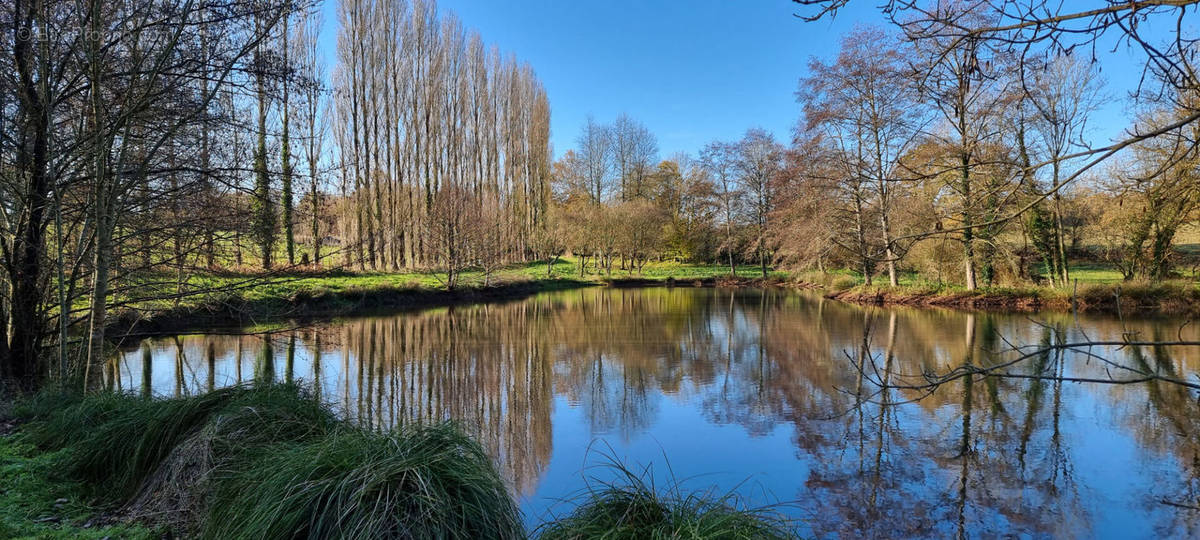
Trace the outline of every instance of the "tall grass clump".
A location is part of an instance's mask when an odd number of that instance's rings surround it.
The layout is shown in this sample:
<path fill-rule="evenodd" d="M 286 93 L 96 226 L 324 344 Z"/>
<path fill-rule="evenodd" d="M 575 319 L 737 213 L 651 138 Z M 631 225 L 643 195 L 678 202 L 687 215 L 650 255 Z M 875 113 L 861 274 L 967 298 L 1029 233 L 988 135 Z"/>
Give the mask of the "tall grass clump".
<path fill-rule="evenodd" d="M 411 427 L 387 433 L 343 429 L 310 443 L 277 445 L 261 449 L 256 459 L 220 482 L 204 538 L 520 538 L 524 536 L 519 511 L 482 448 L 456 428 L 447 424 Z"/>
<path fill-rule="evenodd" d="M 614 459 L 603 467 L 616 473 L 613 480 L 591 479 L 583 491 L 563 502 L 575 508 L 569 514 L 543 524 L 537 531 L 538 540 L 577 540 L 599 538 L 617 540 L 631 539 L 784 539 L 797 537 L 789 523 L 770 509 L 749 507 L 736 493 L 718 493 L 711 490 L 693 492 L 685 491 L 679 482 L 670 479 L 665 489 L 657 489 L 648 469 L 638 474 Z"/>
<path fill-rule="evenodd" d="M 334 422 L 333 415 L 296 386 L 270 385 L 259 388 L 236 386 L 213 391 L 199 396 L 165 399 L 144 399 L 128 394 L 98 393 L 80 397 L 60 397 L 62 405 L 54 409 L 52 399 L 34 400 L 27 410 L 31 421 L 21 430 L 29 443 L 46 450 L 66 449 L 60 472 L 71 479 L 84 482 L 97 494 L 121 501 L 135 494 L 146 480 L 187 439 L 207 431 L 213 441 L 226 449 L 216 457 L 230 456 L 241 447 L 259 442 L 299 439 L 320 434 Z"/>

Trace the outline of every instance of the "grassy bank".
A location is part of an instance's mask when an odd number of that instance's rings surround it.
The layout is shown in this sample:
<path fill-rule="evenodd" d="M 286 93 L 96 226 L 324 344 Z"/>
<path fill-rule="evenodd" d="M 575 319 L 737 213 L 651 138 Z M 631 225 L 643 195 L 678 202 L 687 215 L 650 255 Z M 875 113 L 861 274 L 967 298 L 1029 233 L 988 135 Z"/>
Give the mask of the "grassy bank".
<path fill-rule="evenodd" d="M 43 538 L 151 538 L 166 535 L 202 538 L 525 538 L 533 534 L 548 538 L 592 538 L 598 531 L 613 538 L 751 538 L 792 536 L 784 523 L 761 511 L 745 510 L 731 498 L 656 492 L 634 477 L 608 491 L 587 493 L 572 515 L 531 532 L 524 530 L 518 509 L 482 448 L 451 425 L 411 426 L 398 431 L 378 432 L 344 423 L 298 387 L 283 385 L 258 388 L 232 387 L 196 397 L 150 400 L 125 395 L 99 394 L 87 396 L 46 392 L 20 404 L 8 415 L 0 443 L 0 536 Z"/>
<path fill-rule="evenodd" d="M 765 281 L 754 267 L 740 267 L 736 276 L 730 276 L 728 266 L 665 262 L 649 263 L 640 271 L 614 269 L 613 274 L 595 274 L 593 266 L 580 278 L 576 259 L 567 258 L 557 261 L 549 271 L 544 261 L 507 267 L 486 278 L 477 271 L 465 273 L 455 290 L 446 289 L 444 275 L 426 272 L 366 273 L 338 271 L 301 272 L 267 275 L 252 273 L 227 273 L 190 276 L 184 285 L 146 277 L 140 293 L 148 299 L 127 298 L 110 324 L 109 335 L 115 339 L 283 321 L 333 317 L 456 304 L 517 299 L 542 292 L 592 286 L 723 286 L 736 287 L 780 285 L 824 289 L 829 297 L 853 303 L 1028 311 L 1039 310 L 1070 310 L 1074 304 L 1082 311 L 1105 312 L 1187 314 L 1198 312 L 1199 284 L 1182 280 L 1158 284 L 1124 283 L 1115 269 L 1093 264 L 1079 264 L 1071 269 L 1079 284 L 1069 289 L 1040 286 L 986 287 L 971 292 L 952 284 L 930 282 L 913 273 L 902 273 L 899 287 L 863 286 L 861 276 L 851 271 L 787 273 L 773 270 Z M 168 300 L 176 290 L 187 292 L 176 300 Z"/>
<path fill-rule="evenodd" d="M 728 267 L 716 265 L 695 265 L 669 262 L 649 263 L 639 271 L 613 269 L 612 273 L 594 274 L 592 266 L 581 278 L 576 260 L 567 258 L 556 262 L 549 272 L 544 261 L 507 267 L 487 277 L 475 270 L 461 276 L 460 285 L 451 291 L 445 286 L 445 275 L 431 272 L 359 272 L 336 271 L 282 273 L 269 275 L 252 273 L 226 273 L 190 276 L 182 284 L 171 281 L 170 276 L 144 276 L 136 289 L 143 300 L 133 296 L 119 299 L 125 306 L 110 326 L 109 336 L 134 336 L 227 326 L 237 326 L 265 321 L 340 316 L 378 311 L 519 298 L 541 292 L 591 286 L 636 286 L 669 284 L 683 286 L 727 285 L 732 286 L 760 285 L 764 283 L 757 268 L 744 267 L 731 279 Z M 769 282 L 784 280 L 786 273 L 771 272 Z"/>

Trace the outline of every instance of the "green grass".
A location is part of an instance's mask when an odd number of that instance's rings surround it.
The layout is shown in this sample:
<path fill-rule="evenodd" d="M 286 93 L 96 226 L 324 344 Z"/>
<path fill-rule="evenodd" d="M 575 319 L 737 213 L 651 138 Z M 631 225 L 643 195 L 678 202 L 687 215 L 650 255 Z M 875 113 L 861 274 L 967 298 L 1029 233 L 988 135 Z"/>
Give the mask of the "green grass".
<path fill-rule="evenodd" d="M 796 537 L 790 523 L 768 508 L 753 508 L 747 505 L 735 494 L 685 490 L 680 483 L 671 478 L 663 488 L 656 486 L 649 468 L 638 473 L 611 459 L 603 468 L 616 474 L 613 480 L 592 479 L 584 490 L 568 501 L 574 508 L 570 513 L 543 525 L 536 532 L 539 540 L 628 539 L 779 539 Z"/>
<path fill-rule="evenodd" d="M 547 262 L 533 262 L 508 266 L 494 273 L 489 280 L 493 283 L 506 283 L 551 280 L 579 280 L 598 283 L 609 278 L 639 278 L 655 280 L 677 280 L 704 279 L 729 276 L 728 266 L 671 262 L 649 262 L 640 270 L 621 270 L 614 265 L 611 275 L 606 272 L 597 273 L 593 262 L 589 260 L 586 272 L 580 278 L 577 258 L 564 257 L 557 261 L 547 276 Z M 249 287 L 245 294 L 248 298 L 265 297 L 285 297 L 300 289 L 325 289 L 333 292 L 384 287 L 398 287 L 436 289 L 445 289 L 446 274 L 439 272 L 342 272 L 311 276 L 300 274 L 287 276 Z M 212 289 L 234 286 L 252 276 L 231 275 L 199 275 L 192 278 L 188 285 L 198 289 Z M 481 287 L 485 280 L 484 273 L 472 269 L 459 276 L 462 287 Z M 737 277 L 752 278 L 762 276 L 758 267 L 739 266 Z M 786 277 L 784 272 L 770 271 L 769 276 Z"/>
<path fill-rule="evenodd" d="M 240 325 L 255 322 L 271 324 L 297 317 L 350 315 L 374 310 L 424 306 L 449 301 L 475 301 L 489 296 L 508 297 L 537 292 L 626 281 L 675 282 L 709 281 L 728 277 L 728 267 L 720 264 L 691 264 L 668 261 L 647 263 L 640 271 L 614 269 L 613 273 L 598 272 L 592 259 L 582 277 L 578 274 L 578 258 L 559 258 L 548 275 L 545 261 L 511 265 L 494 273 L 488 281 L 491 288 L 484 288 L 485 277 L 476 269 L 460 276 L 460 290 L 470 294 L 447 298 L 438 295 L 446 291 L 444 274 L 433 272 L 399 272 L 301 271 L 279 274 L 220 272 L 189 276 L 185 289 L 191 293 L 178 300 L 149 299 L 131 302 L 140 315 L 113 320 L 114 330 L 125 331 L 146 312 L 153 314 L 147 331 L 186 331 L 204 327 Z M 1034 298 L 1067 304 L 1077 279 L 1079 289 L 1095 286 L 1129 286 L 1113 266 L 1097 262 L 1079 261 L 1072 265 L 1072 286 L 1055 288 L 1030 284 L 1001 285 L 970 291 L 952 281 L 936 281 L 912 271 L 901 271 L 898 289 L 887 287 L 886 275 L 876 275 L 870 288 L 864 288 L 862 274 L 844 269 L 825 272 L 786 272 L 773 270 L 768 274 L 772 280 L 789 280 L 815 284 L 831 291 L 890 292 L 894 294 L 948 295 Z M 140 275 L 137 292 L 145 298 L 165 298 L 176 292 L 169 275 Z M 738 266 L 737 278 L 750 279 L 761 276 L 754 266 Z M 1185 290 L 1184 300 L 1194 295 Z"/>
<path fill-rule="evenodd" d="M 217 390 L 195 397 L 149 400 L 123 394 L 97 393 L 84 397 L 56 392 L 45 393 L 15 413 L 32 420 L 22 431 L 23 439 L 44 450 L 64 450 L 58 469 L 65 479 L 86 483 L 95 495 L 122 501 L 134 496 L 161 464 L 188 438 L 201 434 L 216 448 L 207 448 L 217 459 L 235 457 L 239 448 L 267 441 L 300 440 L 321 434 L 333 425 L 333 415 L 295 387 L 285 386 L 257 388 L 237 386 Z"/>
<path fill-rule="evenodd" d="M 1069 273 L 1072 280 L 1078 280 L 1080 284 L 1108 284 L 1119 283 L 1123 281 L 1123 276 L 1120 271 L 1109 264 L 1094 262 L 1079 262 L 1074 264 L 1070 265 Z"/>
<path fill-rule="evenodd" d="M 0 436 L 0 538 L 59 539 L 90 539 L 113 538 L 144 539 L 160 538 L 159 532 L 138 524 L 123 523 L 109 524 L 99 523 L 97 511 L 83 483 L 54 479 L 58 464 L 63 460 L 65 451 L 43 452 L 13 436 Z"/>
<path fill-rule="evenodd" d="M 1200 283 L 1185 279 L 1177 279 L 1160 282 L 1124 281 L 1119 278 L 1113 279 L 1113 271 L 1103 267 L 1080 267 L 1077 275 L 1078 285 L 1056 288 L 1035 285 L 997 286 L 983 286 L 971 291 L 959 284 L 915 280 L 901 283 L 897 288 L 877 281 L 870 286 L 862 284 L 861 279 L 849 280 L 844 276 L 836 276 L 827 288 L 832 291 L 850 293 L 848 300 L 870 303 L 887 303 L 934 306 L 999 309 L 1081 311 L 1131 314 L 1136 312 L 1187 315 L 1200 314 Z"/>

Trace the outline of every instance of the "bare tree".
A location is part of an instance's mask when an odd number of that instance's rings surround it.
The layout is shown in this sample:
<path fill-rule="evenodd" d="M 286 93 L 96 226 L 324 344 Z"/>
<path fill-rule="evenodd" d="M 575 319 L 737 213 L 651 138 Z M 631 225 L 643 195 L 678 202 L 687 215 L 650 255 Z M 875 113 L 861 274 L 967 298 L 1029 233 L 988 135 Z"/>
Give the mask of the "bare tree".
<path fill-rule="evenodd" d="M 738 217 L 741 212 L 742 191 L 737 181 L 736 165 L 736 146 L 718 141 L 707 144 L 701 152 L 701 162 L 714 180 L 716 197 L 719 205 L 719 225 L 723 232 L 723 237 L 717 252 L 726 254 L 731 276 L 736 276 L 736 267 L 735 254 L 741 250 L 738 244 Z"/>
<path fill-rule="evenodd" d="M 804 105 L 806 131 L 819 133 L 840 147 L 846 165 L 841 184 L 847 187 L 858 235 L 857 246 L 866 279 L 870 283 L 870 268 L 876 260 L 886 265 L 890 286 L 898 286 L 897 263 L 903 251 L 896 243 L 893 224 L 894 201 L 909 179 L 901 160 L 919 141 L 924 128 L 923 104 L 918 101 L 916 89 L 906 76 L 908 52 L 893 44 L 899 40 L 879 28 L 863 27 L 854 30 L 843 39 L 842 48 L 836 60 L 829 64 L 814 60 L 810 65 L 810 74 L 802 82 L 798 97 Z M 868 205 L 878 223 L 879 243 L 883 252 L 875 255 L 866 242 L 864 222 Z"/>
<path fill-rule="evenodd" d="M 647 196 L 644 190 L 644 182 L 658 151 L 657 142 L 654 136 L 644 125 L 623 113 L 617 117 L 610 129 L 612 160 L 618 177 L 621 200 L 626 201 Z"/>
<path fill-rule="evenodd" d="M 530 247 L 538 258 L 546 259 L 547 265 L 546 278 L 553 277 L 554 266 L 562 255 L 566 252 L 569 232 L 560 211 L 550 210 L 546 218 L 531 238 Z"/>
<path fill-rule="evenodd" d="M 347 192 L 360 268 L 411 268 L 431 265 L 436 253 L 427 243 L 434 203 L 443 186 L 452 184 L 470 194 L 474 205 L 502 217 L 499 227 L 504 245 L 497 247 L 505 262 L 527 256 L 529 239 L 544 218 L 549 196 L 549 104 L 532 68 L 487 47 L 452 14 L 439 14 L 434 3 L 389 1 L 366 4 L 350 1 L 343 4 L 343 26 L 339 38 L 341 61 L 337 86 L 338 116 L 349 131 L 338 149 L 356 178 Z"/>
<path fill-rule="evenodd" d="M 948 153 L 944 165 L 934 166 L 943 168 L 946 187 L 950 189 L 958 200 L 953 230 L 958 232 L 963 246 L 964 280 L 967 290 L 975 290 L 978 285 L 978 246 L 980 231 L 990 220 L 983 215 L 994 211 L 995 192 L 981 177 L 983 168 L 988 165 L 987 147 L 1001 135 L 999 120 L 1007 93 L 1008 75 L 1002 68 L 1002 58 L 985 41 L 977 39 L 957 39 L 956 30 L 959 26 L 983 19 L 984 15 L 959 6 L 944 7 L 943 18 L 929 24 L 921 40 L 915 42 L 917 56 L 922 62 L 914 72 L 918 86 L 926 99 L 933 103 L 940 116 L 940 126 L 933 133 Z"/>
<path fill-rule="evenodd" d="M 589 116 L 586 121 L 577 140 L 579 164 L 581 168 L 581 175 L 587 185 L 588 193 L 592 200 L 593 204 L 599 205 L 605 202 L 611 187 L 612 138 L 610 128 L 595 122 L 594 118 Z"/>
<path fill-rule="evenodd" d="M 663 211 L 656 203 L 642 199 L 621 203 L 609 211 L 611 215 L 609 233 L 615 239 L 614 248 L 629 260 L 631 270 L 635 270 L 640 273 L 649 259 L 662 244 L 663 232 L 667 219 Z M 611 274 L 611 260 L 608 267 Z"/>
<path fill-rule="evenodd" d="M 224 97 L 243 89 L 255 64 L 250 59 L 291 6 L 283 3 L 230 0 L 199 4 L 170 2 L 53 4 L 23 1 L 0 9 L 10 35 L 5 39 L 0 99 L 5 113 L 0 125 L 0 155 L 8 165 L 0 168 L 0 258 L 10 293 L 2 295 L 0 371 L 31 385 L 48 374 L 96 381 L 101 376 L 110 311 L 160 295 L 176 299 L 192 292 L 186 278 L 195 262 L 215 263 L 217 232 L 233 211 L 219 203 L 236 167 L 217 132 L 237 132 Z M 68 362 L 68 329 L 80 327 L 84 340 L 77 363 Z M 42 365 L 44 339 L 57 334 L 58 363 Z M 172 269 L 172 277 L 156 280 L 150 271 Z M 53 257 L 44 251 L 53 244 Z"/>
<path fill-rule="evenodd" d="M 978 52 L 990 50 L 1010 58 L 1019 74 L 1032 73 L 1044 66 L 1046 58 L 1088 53 L 1094 61 L 1108 45 L 1099 46 L 1102 37 L 1111 38 L 1134 53 L 1142 64 L 1144 76 L 1131 96 L 1136 100 L 1174 100 L 1180 113 L 1170 125 L 1137 125 L 1122 138 L 1107 145 L 1094 146 L 1063 156 L 1061 160 L 1078 160 L 1080 164 L 1058 182 L 1060 191 L 1121 151 L 1179 128 L 1200 122 L 1200 110 L 1195 102 L 1180 98 L 1200 87 L 1195 61 L 1196 28 L 1183 23 L 1197 0 L 1112 2 L 1096 7 L 1074 8 L 1048 1 L 985 0 L 968 5 L 946 2 L 921 3 L 914 0 L 890 0 L 879 7 L 909 40 L 922 44 L 923 56 L 943 62 L 963 57 L 960 51 L 975 51 L 977 60 L 968 62 L 969 72 L 984 75 L 994 69 L 986 57 L 979 57 Z M 800 15 L 808 20 L 834 16 L 849 0 L 792 0 L 808 9 Z M 1048 190 L 1034 199 L 988 219 L 989 223 L 1013 220 L 1054 194 Z M 952 232 L 966 231 L 983 224 L 959 224 Z M 1040 169 L 1051 163 L 1031 161 L 1027 168 Z"/>
<path fill-rule="evenodd" d="M 1090 115 L 1099 105 L 1102 96 L 1097 68 L 1075 56 L 1056 56 L 1044 67 L 1027 76 L 1028 83 L 1024 93 L 1035 112 L 1029 125 L 1035 133 L 1040 161 L 1049 162 L 1048 191 L 1051 195 L 1054 232 L 1054 263 L 1060 282 L 1065 285 L 1070 282 L 1070 276 L 1063 218 L 1062 186 L 1065 166 L 1069 165 L 1072 155 L 1089 147 L 1084 135 Z"/>
<path fill-rule="evenodd" d="M 479 231 L 477 216 L 471 215 L 475 207 L 472 203 L 472 196 L 466 189 L 455 185 L 446 185 L 439 190 L 434 199 L 426 225 L 425 240 L 430 247 L 432 258 L 446 275 L 444 283 L 448 289 L 454 289 L 460 285 L 461 273 L 473 264 L 471 249 L 476 243 L 476 236 Z"/>
<path fill-rule="evenodd" d="M 771 223 L 770 217 L 777 203 L 776 191 L 778 176 L 782 170 L 783 149 L 767 131 L 760 129 L 750 129 L 737 145 L 736 162 L 737 178 L 746 202 L 752 234 L 749 244 L 746 248 L 747 254 L 758 260 L 762 276 L 766 278 L 768 274 L 768 261 L 771 257 L 769 235 Z"/>
<path fill-rule="evenodd" d="M 472 214 L 471 223 L 467 226 L 470 230 L 469 237 L 474 260 L 484 275 L 484 287 L 490 286 L 495 273 L 507 260 L 507 241 L 504 214 L 502 208 L 498 205 L 481 202 Z"/>
<path fill-rule="evenodd" d="M 326 99 L 324 83 L 326 75 L 323 57 L 319 49 L 318 38 L 322 21 L 319 10 L 305 13 L 301 23 L 297 27 L 294 41 L 297 61 L 303 71 L 299 81 L 301 104 L 301 113 L 298 118 L 303 139 L 303 148 L 309 183 L 308 199 L 310 204 L 309 229 L 312 264 L 320 267 L 322 255 L 321 251 L 322 239 L 321 217 L 323 213 L 322 172 L 322 157 L 328 129 L 327 118 L 330 104 Z"/>
<path fill-rule="evenodd" d="M 261 264 L 264 269 L 270 269 L 275 245 L 277 220 L 271 195 L 271 180 L 267 165 L 267 120 L 269 101 L 268 77 L 269 63 L 267 55 L 263 53 L 264 46 L 260 41 L 254 49 L 252 70 L 254 77 L 257 125 L 256 132 L 256 144 L 254 152 L 254 168 L 255 182 L 252 202 L 253 226 L 252 230 L 255 243 L 259 249 Z M 266 32 L 270 25 L 261 16 L 257 16 L 254 21 L 256 32 Z"/>

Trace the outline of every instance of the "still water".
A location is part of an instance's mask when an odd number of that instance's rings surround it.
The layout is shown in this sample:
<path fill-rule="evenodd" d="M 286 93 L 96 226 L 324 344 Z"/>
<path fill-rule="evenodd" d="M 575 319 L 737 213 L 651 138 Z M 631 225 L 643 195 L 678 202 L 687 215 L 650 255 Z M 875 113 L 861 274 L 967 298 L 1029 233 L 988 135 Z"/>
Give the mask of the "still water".
<path fill-rule="evenodd" d="M 183 396 L 246 380 L 302 380 L 353 421 L 384 427 L 414 421 L 456 419 L 477 436 L 495 459 L 532 524 L 569 509 L 559 500 L 581 490 L 586 478 L 610 475 L 601 465 L 612 457 L 659 480 L 673 478 L 689 488 L 736 492 L 754 504 L 778 503 L 806 535 L 822 537 L 1196 537 L 1200 532 L 1200 407 L 1197 392 L 1164 382 L 1113 385 L 1062 379 L 1129 379 L 1133 369 L 1196 382 L 1200 348 L 1095 347 L 1087 351 L 1038 354 L 1003 369 L 1009 377 L 961 378 L 932 390 L 896 387 L 924 383 L 924 373 L 944 373 L 961 366 L 995 366 L 1018 357 L 1011 347 L 1088 340 L 1198 340 L 1200 329 L 1177 319 L 1124 321 L 1100 317 L 1073 318 L 1065 314 L 1001 315 L 904 308 L 863 308 L 796 292 L 676 288 L 622 289 L 592 288 L 538 295 L 524 300 L 349 319 L 268 335 L 191 335 L 149 340 L 117 358 L 113 383 L 124 390 Z"/>

